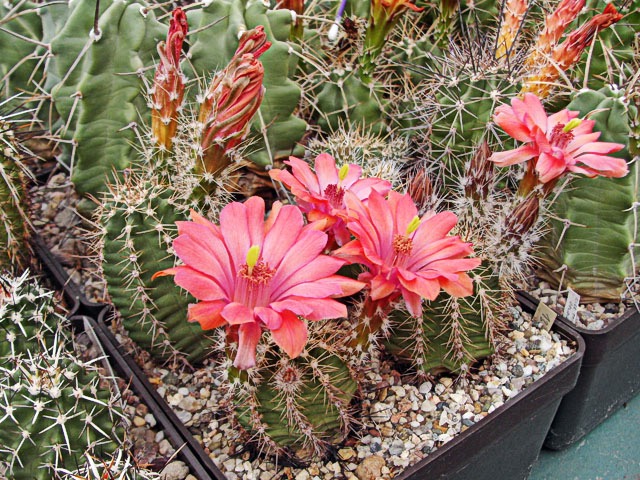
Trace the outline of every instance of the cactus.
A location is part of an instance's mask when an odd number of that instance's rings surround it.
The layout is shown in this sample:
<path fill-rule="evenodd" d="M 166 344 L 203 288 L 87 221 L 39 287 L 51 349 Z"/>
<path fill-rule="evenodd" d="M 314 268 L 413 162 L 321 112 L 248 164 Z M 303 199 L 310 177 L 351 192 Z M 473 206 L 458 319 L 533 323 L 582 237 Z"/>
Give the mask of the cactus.
<path fill-rule="evenodd" d="M 95 366 L 85 363 L 67 350 L 70 345 L 67 322 L 54 311 L 51 292 L 45 292 L 25 274 L 17 278 L 1 277 L 2 290 L 0 300 L 0 323 L 4 338 L 0 360 L 0 402 L 4 414 L 0 419 L 0 461 L 9 477 L 16 479 L 51 479 L 56 468 L 74 466 L 82 462 L 83 456 L 89 453 L 98 455 L 115 451 L 121 435 L 117 423 L 119 412 L 119 398 L 103 386 Z"/>
<path fill-rule="evenodd" d="M 345 437 L 353 421 L 353 413 L 350 404 L 357 391 L 357 385 L 349 369 L 339 354 L 337 346 L 339 342 L 335 325 L 310 323 L 309 340 L 304 352 L 296 359 L 290 359 L 272 346 L 263 345 L 259 352 L 256 368 L 249 371 L 241 371 L 227 365 L 228 377 L 223 384 L 234 418 L 257 442 L 260 449 L 266 453 L 282 456 L 290 461 L 305 461 L 328 454 L 331 445 L 339 444 Z"/>
<path fill-rule="evenodd" d="M 556 286 L 570 287 L 580 294 L 583 301 L 619 300 L 626 288 L 626 283 L 637 274 L 636 258 L 637 250 L 638 169 L 636 161 L 628 161 L 629 173 L 626 177 L 617 179 L 603 178 L 589 179 L 575 178 L 565 187 L 552 206 L 551 213 L 550 231 L 545 238 L 545 255 L 541 256 L 543 267 L 538 274 Z M 633 129 L 637 129 L 638 119 L 637 107 L 629 102 L 626 91 L 611 87 L 604 87 L 598 91 L 586 90 L 577 93 L 567 108 L 579 111 L 581 116 L 589 114 L 589 118 L 596 121 L 595 129 L 602 132 L 600 140 L 621 143 L 627 147 L 614 155 L 631 160 L 632 153 L 629 148 Z"/>
<path fill-rule="evenodd" d="M 26 267 L 29 261 L 28 256 L 29 251 L 27 242 L 28 232 L 27 226 L 28 222 L 24 208 L 27 203 L 25 182 L 28 177 L 28 172 L 21 162 L 20 147 L 16 140 L 16 134 L 12 128 L 12 124 L 8 122 L 0 115 L 0 269 L 15 267 Z"/>

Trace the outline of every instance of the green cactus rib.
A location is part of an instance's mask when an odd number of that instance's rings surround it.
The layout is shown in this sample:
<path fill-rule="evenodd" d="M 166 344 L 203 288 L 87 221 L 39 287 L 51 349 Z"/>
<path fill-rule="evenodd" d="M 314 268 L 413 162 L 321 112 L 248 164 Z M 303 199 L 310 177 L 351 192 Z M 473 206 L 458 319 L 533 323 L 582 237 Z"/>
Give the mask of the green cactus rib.
<path fill-rule="evenodd" d="M 310 455 L 324 452 L 328 444 L 335 444 L 343 439 L 349 423 L 349 405 L 355 394 L 357 386 L 346 364 L 336 355 L 320 348 L 315 348 L 293 360 L 278 360 L 276 353 L 267 354 L 270 363 L 260 369 L 261 381 L 248 390 L 254 393 L 238 392 L 234 403 L 236 407 L 235 415 L 241 425 L 252 434 L 259 433 L 259 438 L 280 449 L 282 453 L 304 461 L 303 454 Z M 232 367 L 229 380 L 244 376 Z M 295 384 L 291 392 L 287 390 Z"/>
<path fill-rule="evenodd" d="M 53 81 L 60 80 L 54 85 L 50 85 L 53 101 L 62 121 L 60 133 L 63 139 L 73 142 L 70 155 L 74 155 L 72 177 L 78 191 L 95 195 L 104 190 L 105 180 L 113 171 L 127 167 L 133 155 L 134 132 L 126 126 L 138 121 L 140 113 L 147 111 L 139 74 L 144 67 L 152 64 L 156 46 L 166 30 L 155 18 L 151 10 L 144 17 L 141 11 L 145 5 L 140 3 L 115 2 L 107 2 L 99 20 L 100 38 L 94 42 L 88 35 L 92 29 L 95 5 L 84 2 L 74 2 L 69 8 L 68 19 L 51 42 Z"/>
<path fill-rule="evenodd" d="M 8 478 L 19 480 L 46 480 L 54 477 L 55 467 L 74 467 L 82 462 L 86 454 L 113 453 L 122 441 L 122 431 L 117 425 L 117 416 L 122 416 L 117 399 L 110 390 L 101 386 L 102 380 L 95 367 L 86 364 L 67 350 L 71 345 L 67 332 L 67 321 L 54 312 L 53 294 L 42 289 L 25 274 L 17 278 L 2 276 L 0 280 L 7 294 L 0 302 L 0 330 L 4 337 L 0 345 L 0 407 L 4 415 L 0 418 L 0 464 L 7 468 Z"/>
<path fill-rule="evenodd" d="M 637 162 L 629 162 L 629 175 L 621 179 L 599 178 L 574 178 L 562 192 L 551 208 L 550 230 L 544 240 L 546 247 L 541 259 L 544 268 L 540 272 L 541 276 L 556 285 L 563 281 L 562 287 L 570 287 L 580 294 L 584 301 L 605 300 L 619 300 L 625 286 L 625 279 L 634 277 L 635 255 L 639 252 L 635 247 L 638 226 L 637 209 L 639 183 Z M 597 122 L 593 130 L 602 132 L 600 140 L 624 144 L 628 147 L 614 155 L 629 159 L 628 148 L 631 122 L 637 121 L 637 112 L 634 106 L 627 105 L 623 91 L 614 91 L 608 86 L 597 91 L 586 90 L 579 92 L 567 108 L 579 111 L 581 117 L 592 112 L 589 118 Z"/>
<path fill-rule="evenodd" d="M 150 278 L 157 272 L 174 266 L 175 258 L 170 249 L 175 221 L 187 220 L 186 209 L 175 204 L 176 192 L 167 183 L 136 178 L 114 187 L 112 194 L 106 196 L 99 213 L 103 227 L 102 249 L 103 255 L 102 269 L 108 284 L 109 295 L 121 316 L 123 325 L 133 340 L 142 348 L 149 351 L 153 356 L 165 360 L 183 358 L 192 363 L 200 362 L 208 355 L 212 343 L 200 326 L 187 322 L 187 309 L 191 299 L 176 287 L 171 277 Z"/>
<path fill-rule="evenodd" d="M 241 0 L 219 0 L 199 10 L 189 12 L 189 20 L 193 30 L 204 28 L 192 43 L 189 53 L 189 58 L 183 66 L 185 73 L 193 72 L 198 78 L 208 78 L 212 73 L 224 67 L 232 57 L 237 47 L 239 34 L 260 25 L 264 26 L 267 38 L 273 45 L 259 58 L 264 67 L 264 77 L 265 93 L 258 115 L 252 120 L 250 137 L 252 141 L 248 156 L 251 161 L 260 166 L 272 165 L 274 159 L 287 157 L 293 153 L 301 153 L 297 144 L 306 132 L 306 122 L 296 116 L 295 112 L 300 98 L 300 89 L 291 79 L 297 64 L 297 57 L 289 52 L 293 47 L 287 44 L 292 21 L 290 12 L 285 10 L 270 10 L 261 2 Z"/>

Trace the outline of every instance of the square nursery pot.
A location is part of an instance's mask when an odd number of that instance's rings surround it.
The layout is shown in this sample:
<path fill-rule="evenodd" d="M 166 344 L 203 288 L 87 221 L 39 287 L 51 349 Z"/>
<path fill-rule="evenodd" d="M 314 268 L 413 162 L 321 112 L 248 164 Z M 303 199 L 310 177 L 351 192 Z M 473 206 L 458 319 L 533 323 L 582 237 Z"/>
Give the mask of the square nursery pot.
<path fill-rule="evenodd" d="M 581 337 L 567 325 L 557 322 L 552 328 L 576 348 L 576 353 L 494 411 L 483 420 L 475 424 L 421 461 L 407 468 L 396 478 L 403 480 L 433 480 L 437 479 L 480 480 L 515 480 L 528 478 L 531 469 L 536 460 L 562 397 L 576 385 L 585 346 Z M 78 312 L 73 319 L 93 332 L 116 371 L 126 380 L 130 381 L 132 389 L 141 397 L 157 420 L 165 429 L 167 436 L 178 450 L 182 460 L 190 466 L 192 473 L 201 480 L 224 480 L 225 476 L 215 465 L 203 449 L 145 377 L 141 370 L 119 344 L 106 324 L 112 309 L 105 305 L 95 319 L 84 311 L 95 311 L 98 306 L 82 299 L 79 289 L 71 285 L 62 268 L 55 265 L 55 258 L 48 252 L 38 249 L 38 253 L 45 256 L 45 266 L 52 272 L 55 280 L 66 289 L 66 296 L 76 299 Z M 535 304 L 527 297 L 518 297 L 524 309 L 533 311 Z"/>
<path fill-rule="evenodd" d="M 586 348 L 577 384 L 574 389 L 563 398 L 544 444 L 546 448 L 557 450 L 563 449 L 578 441 L 605 420 L 640 391 L 640 313 L 634 308 L 628 308 L 623 315 L 603 329 L 595 331 L 576 326 L 560 315 L 556 321 L 569 326 L 575 330 L 583 337 Z"/>

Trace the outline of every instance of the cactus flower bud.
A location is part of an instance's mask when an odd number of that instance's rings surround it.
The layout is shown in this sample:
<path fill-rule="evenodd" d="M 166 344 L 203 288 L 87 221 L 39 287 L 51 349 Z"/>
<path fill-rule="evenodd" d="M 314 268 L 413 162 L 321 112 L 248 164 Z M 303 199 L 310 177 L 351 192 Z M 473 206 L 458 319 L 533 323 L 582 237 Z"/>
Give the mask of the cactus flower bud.
<path fill-rule="evenodd" d="M 235 147 L 244 139 L 249 129 L 249 123 L 259 108 L 264 94 L 263 80 L 264 70 L 261 62 L 249 53 L 239 57 L 234 57 L 226 68 L 214 78 L 201 109 L 200 116 L 203 127 L 201 143 L 205 171 L 215 174 L 228 165 L 229 161 L 225 152 Z"/>
<path fill-rule="evenodd" d="M 511 53 L 516 40 L 517 36 L 521 29 L 524 18 L 529 8 L 529 2 L 526 0 L 508 0 L 504 5 L 499 35 L 496 46 L 495 58 L 499 59 L 503 57 L 511 57 Z"/>
<path fill-rule="evenodd" d="M 261 25 L 253 29 L 243 32 L 240 38 L 238 47 L 234 55 L 234 56 L 239 57 L 246 54 L 252 54 L 257 59 L 267 50 L 271 47 L 271 42 L 267 41 L 263 26 Z"/>
<path fill-rule="evenodd" d="M 166 42 L 160 42 L 157 47 L 160 58 L 160 62 L 156 70 L 152 94 L 152 131 L 158 145 L 167 150 L 171 150 L 172 140 L 175 135 L 177 127 L 177 114 L 182 104 L 185 85 L 184 77 L 180 68 L 180 57 L 182 46 L 188 30 L 187 17 L 180 7 L 174 10 Z"/>

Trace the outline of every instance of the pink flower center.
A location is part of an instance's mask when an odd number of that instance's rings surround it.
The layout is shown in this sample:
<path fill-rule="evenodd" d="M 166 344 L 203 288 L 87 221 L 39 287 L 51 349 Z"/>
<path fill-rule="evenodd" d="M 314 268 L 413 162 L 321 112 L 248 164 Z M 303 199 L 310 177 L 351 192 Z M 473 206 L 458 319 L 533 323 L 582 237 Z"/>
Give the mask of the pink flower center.
<path fill-rule="evenodd" d="M 247 264 L 242 265 L 238 273 L 239 281 L 236 290 L 235 301 L 243 304 L 250 308 L 268 305 L 270 300 L 270 291 L 269 284 L 270 280 L 274 275 L 276 270 L 271 268 L 263 261 L 258 261 L 251 270 Z"/>
<path fill-rule="evenodd" d="M 574 139 L 574 134 L 570 131 L 564 131 L 565 124 L 557 124 L 553 129 L 550 138 L 550 143 L 560 149 L 565 149 L 570 141 Z"/>
<path fill-rule="evenodd" d="M 330 184 L 325 188 L 324 193 L 325 198 L 328 200 L 332 207 L 337 208 L 342 208 L 345 191 L 343 188 L 339 187 L 335 184 Z"/>

